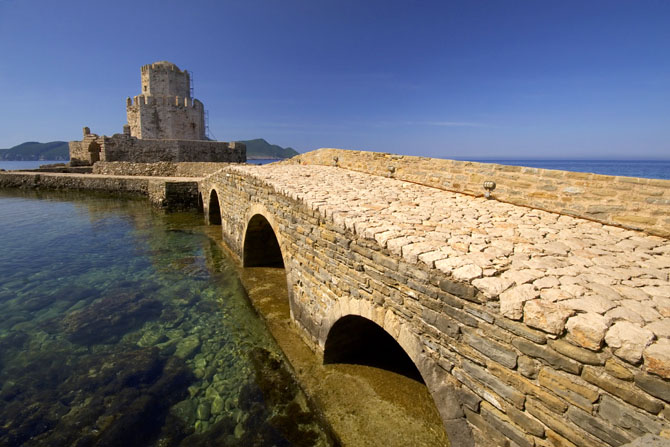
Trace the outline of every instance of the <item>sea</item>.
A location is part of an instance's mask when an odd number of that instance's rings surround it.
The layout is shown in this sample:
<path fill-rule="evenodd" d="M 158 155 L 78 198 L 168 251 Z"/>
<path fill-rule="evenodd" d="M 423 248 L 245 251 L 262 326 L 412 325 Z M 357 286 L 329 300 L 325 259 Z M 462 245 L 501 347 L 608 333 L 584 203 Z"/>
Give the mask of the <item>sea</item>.
<path fill-rule="evenodd" d="M 282 352 L 249 302 L 234 263 L 222 249 L 220 227 L 205 226 L 203 216 L 193 212 L 167 212 L 147 207 L 144 199 L 87 193 L 0 189 L 0 445 L 8 447 L 30 446 L 204 446 L 269 446 L 336 445 L 319 415 L 289 373 Z"/>
<path fill-rule="evenodd" d="M 458 160 L 521 166 L 537 168 L 592 173 L 606 175 L 636 177 L 658 179 L 670 179 L 670 160 L 548 160 L 526 159 L 492 159 L 458 158 Z M 23 169 L 35 169 L 44 164 L 59 163 L 55 161 L 6 161 L 0 160 L 0 169 L 10 170 Z M 247 161 L 251 164 L 265 164 L 279 161 L 275 159 L 256 159 Z"/>

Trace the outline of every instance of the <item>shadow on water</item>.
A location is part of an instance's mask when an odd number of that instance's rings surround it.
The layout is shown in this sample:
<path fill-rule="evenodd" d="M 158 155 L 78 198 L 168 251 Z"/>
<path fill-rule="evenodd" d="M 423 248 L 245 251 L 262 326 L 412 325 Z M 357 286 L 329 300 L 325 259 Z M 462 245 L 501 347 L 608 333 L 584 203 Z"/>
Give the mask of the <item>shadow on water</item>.
<path fill-rule="evenodd" d="M 241 269 L 240 274 L 254 306 L 265 320 L 271 332 L 288 358 L 302 385 L 309 395 L 315 399 L 343 445 L 361 447 L 383 446 L 388 447 L 422 446 L 433 447 L 449 445 L 438 411 L 414 364 L 393 338 L 388 339 L 366 320 L 359 317 L 345 318 L 333 326 L 331 346 L 327 344 L 324 358 L 317 354 L 305 343 L 301 331 L 290 319 L 286 274 L 283 268 L 254 267 Z M 387 348 L 376 352 L 372 347 L 379 343 Z"/>
<path fill-rule="evenodd" d="M 147 207 L 145 200 L 100 194 L 0 191 L 0 305 L 0 445 L 17 446 L 67 445 L 72 446 L 279 446 L 338 445 L 288 370 L 278 347 L 249 303 L 232 263 L 202 227 L 202 216 L 189 213 L 167 213 Z"/>

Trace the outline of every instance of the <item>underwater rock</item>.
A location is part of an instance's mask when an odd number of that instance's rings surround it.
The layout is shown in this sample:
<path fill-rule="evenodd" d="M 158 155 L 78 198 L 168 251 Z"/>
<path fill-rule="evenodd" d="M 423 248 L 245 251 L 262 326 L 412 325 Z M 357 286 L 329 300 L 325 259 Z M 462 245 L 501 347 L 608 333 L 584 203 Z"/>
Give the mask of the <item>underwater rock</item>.
<path fill-rule="evenodd" d="M 138 292 L 130 291 L 120 291 L 103 298 L 80 310 L 70 313 L 61 320 L 61 326 L 66 335 L 71 341 L 81 344 L 88 344 L 109 343 L 117 340 L 125 333 L 149 320 L 156 318 L 160 313 L 162 305 L 159 301 L 149 298 Z"/>
<path fill-rule="evenodd" d="M 188 359 L 192 357 L 200 347 L 200 339 L 197 334 L 193 334 L 181 340 L 177 345 L 174 355 L 180 358 L 184 359 Z"/>
<path fill-rule="evenodd" d="M 3 423 L 0 439 L 0 445 L 34 447 L 48 445 L 66 445 L 78 447 L 129 446 L 145 446 L 158 436 L 172 404 L 187 396 L 186 388 L 193 382 L 193 376 L 183 361 L 177 358 L 161 359 L 158 348 L 145 348 L 122 352 L 86 355 L 81 358 L 73 357 L 65 364 L 63 352 L 52 352 L 51 361 L 46 361 L 44 352 L 19 375 L 14 371 L 12 376 L 21 378 L 7 389 L 3 388 L 3 403 L 0 407 L 0 419 Z"/>

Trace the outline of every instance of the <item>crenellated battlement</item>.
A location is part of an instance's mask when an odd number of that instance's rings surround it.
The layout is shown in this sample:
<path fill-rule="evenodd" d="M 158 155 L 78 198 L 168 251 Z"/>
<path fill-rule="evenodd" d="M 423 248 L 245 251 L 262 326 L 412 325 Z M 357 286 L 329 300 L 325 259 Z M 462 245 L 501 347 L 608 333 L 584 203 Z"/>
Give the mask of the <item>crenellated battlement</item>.
<path fill-rule="evenodd" d="M 145 72 L 150 70 L 157 71 L 170 71 L 182 73 L 188 73 L 188 70 L 181 70 L 174 64 L 167 61 L 162 61 L 144 65 L 141 68 L 141 72 Z"/>

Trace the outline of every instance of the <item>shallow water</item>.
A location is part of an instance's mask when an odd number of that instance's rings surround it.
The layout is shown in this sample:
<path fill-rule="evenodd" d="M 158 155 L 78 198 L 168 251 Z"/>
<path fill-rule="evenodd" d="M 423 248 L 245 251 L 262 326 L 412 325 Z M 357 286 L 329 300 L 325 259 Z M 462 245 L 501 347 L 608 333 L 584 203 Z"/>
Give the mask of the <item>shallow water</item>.
<path fill-rule="evenodd" d="M 250 305 L 232 264 L 202 224 L 202 217 L 192 213 L 167 213 L 149 208 L 145 200 L 111 198 L 103 196 L 11 191 L 0 192 L 0 445 L 145 446 L 183 446 L 216 445 L 247 446 L 332 445 L 336 444 L 287 370 L 281 352 Z"/>

